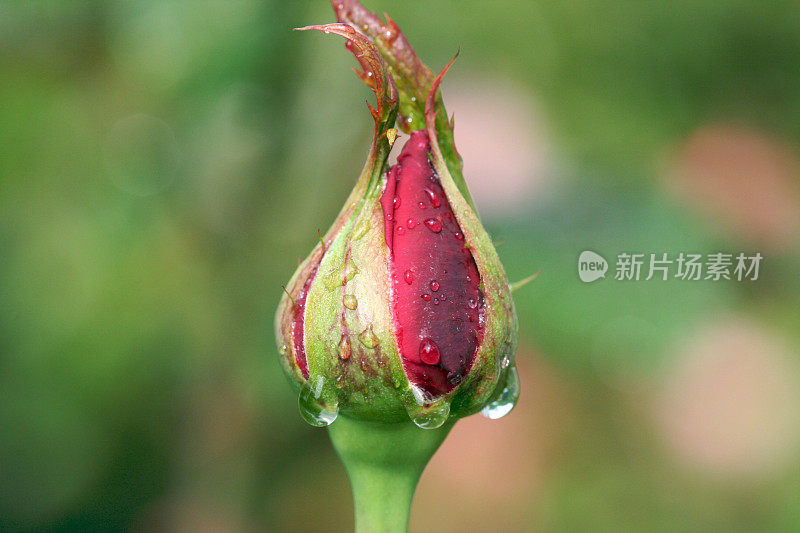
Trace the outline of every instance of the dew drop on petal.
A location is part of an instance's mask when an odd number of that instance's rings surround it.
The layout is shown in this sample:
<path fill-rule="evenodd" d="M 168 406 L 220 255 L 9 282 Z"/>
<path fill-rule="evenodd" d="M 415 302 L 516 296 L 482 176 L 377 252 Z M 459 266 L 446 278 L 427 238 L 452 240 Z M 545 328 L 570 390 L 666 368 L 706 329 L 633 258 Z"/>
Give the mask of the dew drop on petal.
<path fill-rule="evenodd" d="M 416 223 L 413 218 L 409 218 L 407 221 L 407 225 L 408 229 L 412 229 L 415 227 Z"/>
<path fill-rule="evenodd" d="M 433 292 L 434 292 L 438 291 L 440 286 L 438 282 L 434 280 L 433 279 L 430 283 L 430 287 Z"/>
<path fill-rule="evenodd" d="M 420 341 L 419 352 L 419 356 L 423 363 L 430 365 L 435 365 L 439 363 L 440 359 L 440 353 L 438 347 L 430 337 L 425 337 Z"/>
<path fill-rule="evenodd" d="M 435 233 L 441 232 L 442 228 L 441 222 L 435 219 L 426 219 L 424 223 L 427 228 L 431 231 Z"/>
<path fill-rule="evenodd" d="M 421 296 L 424 301 L 429 301 L 431 300 L 431 296 L 429 294 L 425 293 Z"/>
<path fill-rule="evenodd" d="M 407 284 L 411 285 L 413 282 L 413 273 L 410 269 L 405 271 L 404 275 L 404 279 Z"/>
<path fill-rule="evenodd" d="M 439 208 L 441 205 L 441 200 L 435 192 L 429 188 L 425 188 L 424 190 L 431 202 L 432 208 Z"/>
<path fill-rule="evenodd" d="M 402 226 L 398 226 L 396 229 L 398 235 L 403 235 L 405 232 L 406 231 L 404 227 Z"/>

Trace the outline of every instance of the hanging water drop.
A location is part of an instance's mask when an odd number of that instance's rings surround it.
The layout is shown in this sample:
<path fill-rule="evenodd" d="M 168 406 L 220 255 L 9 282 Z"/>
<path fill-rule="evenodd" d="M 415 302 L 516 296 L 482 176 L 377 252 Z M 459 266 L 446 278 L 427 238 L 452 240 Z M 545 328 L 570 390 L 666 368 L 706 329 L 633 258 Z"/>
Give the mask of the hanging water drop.
<path fill-rule="evenodd" d="M 303 419 L 312 426 L 320 427 L 324 427 L 329 425 L 336 420 L 338 413 L 338 407 L 334 406 L 333 407 L 323 405 L 314 394 L 314 391 L 307 385 L 303 387 L 298 398 L 298 408 Z"/>
<path fill-rule="evenodd" d="M 502 385 L 502 389 L 497 397 L 484 407 L 481 413 L 484 417 L 491 419 L 498 419 L 503 417 L 510 413 L 516 404 L 519 397 L 520 389 L 520 385 L 519 378 L 516 366 L 511 366 L 508 370 L 505 381 Z"/>
<path fill-rule="evenodd" d="M 450 404 L 445 400 L 440 403 L 434 404 L 428 407 L 419 408 L 412 416 L 412 422 L 421 429 L 435 429 L 441 427 L 448 419 L 450 412 Z"/>

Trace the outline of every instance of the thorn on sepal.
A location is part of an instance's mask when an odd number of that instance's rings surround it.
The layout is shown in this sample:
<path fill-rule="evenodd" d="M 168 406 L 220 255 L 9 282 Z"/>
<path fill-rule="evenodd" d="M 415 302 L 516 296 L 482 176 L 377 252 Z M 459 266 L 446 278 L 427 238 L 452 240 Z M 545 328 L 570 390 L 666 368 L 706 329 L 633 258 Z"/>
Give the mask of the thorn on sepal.
<path fill-rule="evenodd" d="M 509 288 L 512 293 L 535 280 L 540 274 L 542 270 L 540 270 L 535 273 L 523 279 L 513 283 L 509 283 Z"/>

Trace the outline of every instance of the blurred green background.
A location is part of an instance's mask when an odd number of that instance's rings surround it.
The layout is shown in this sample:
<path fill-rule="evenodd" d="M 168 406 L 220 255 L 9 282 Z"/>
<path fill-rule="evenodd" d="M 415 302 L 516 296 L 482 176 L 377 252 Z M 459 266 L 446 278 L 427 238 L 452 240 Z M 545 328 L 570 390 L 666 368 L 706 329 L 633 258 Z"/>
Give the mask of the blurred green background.
<path fill-rule="evenodd" d="M 800 5 L 796 1 L 680 0 L 669 2 L 578 0 L 515 2 L 370 0 L 367 8 L 392 14 L 432 70 L 439 70 L 460 46 L 463 52 L 443 87 L 472 192 L 512 281 L 541 269 L 538 280 L 515 294 L 522 328 L 518 361 L 524 390 L 515 412 L 498 422 L 472 417 L 459 423 L 424 475 L 414 504 L 411 531 L 800 531 L 800 107 Z M 0 531 L 340 532 L 352 530 L 350 487 L 323 431 L 304 425 L 278 363 L 271 321 L 283 284 L 334 218 L 363 164 L 372 126 L 363 100 L 372 96 L 349 69 L 355 64 L 338 37 L 290 32 L 292 27 L 334 20 L 328 2 L 221 1 L 48 1 L 0 1 Z M 613 261 L 618 253 L 760 252 L 764 257 L 758 281 L 615 281 L 612 276 L 587 285 L 577 279 L 577 256 L 588 248 Z"/>

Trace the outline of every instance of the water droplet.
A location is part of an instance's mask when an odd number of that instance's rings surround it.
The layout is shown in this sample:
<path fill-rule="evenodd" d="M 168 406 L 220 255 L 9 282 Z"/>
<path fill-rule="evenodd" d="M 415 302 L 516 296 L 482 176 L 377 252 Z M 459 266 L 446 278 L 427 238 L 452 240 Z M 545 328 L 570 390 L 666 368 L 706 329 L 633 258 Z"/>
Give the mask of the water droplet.
<path fill-rule="evenodd" d="M 351 281 L 358 273 L 359 271 L 357 267 L 354 263 L 350 262 L 347 266 L 347 270 L 342 281 L 341 285 L 344 285 Z"/>
<path fill-rule="evenodd" d="M 419 201 L 418 206 L 421 209 L 425 209 L 426 207 L 424 203 Z"/>
<path fill-rule="evenodd" d="M 497 397 L 484 407 L 481 414 L 487 418 L 492 419 L 499 419 L 511 412 L 517 402 L 520 391 L 520 386 L 518 373 L 516 367 L 512 366 L 508 370 L 505 381 L 502 385 L 502 389 Z"/>
<path fill-rule="evenodd" d="M 370 225 L 368 219 L 362 219 L 356 226 L 353 233 L 353 240 L 358 240 L 362 238 L 368 232 Z"/>
<path fill-rule="evenodd" d="M 358 339 L 365 347 L 370 348 L 375 348 L 379 344 L 379 340 L 373 331 L 372 325 L 368 325 L 366 329 L 359 334 Z"/>
<path fill-rule="evenodd" d="M 410 285 L 413 283 L 413 273 L 410 269 L 405 271 L 404 276 L 405 282 Z"/>
<path fill-rule="evenodd" d="M 406 230 L 405 229 L 403 226 L 398 226 L 396 230 L 399 235 L 400 235 L 404 234 Z"/>
<path fill-rule="evenodd" d="M 312 426 L 321 427 L 327 426 L 334 422 L 338 415 L 338 408 L 335 406 L 326 406 L 321 403 L 315 395 L 313 390 L 307 385 L 303 387 L 298 398 L 298 408 L 303 419 Z"/>
<path fill-rule="evenodd" d="M 410 124 L 411 123 L 413 122 L 413 118 L 412 116 L 408 116 L 406 120 L 406 122 Z"/>
<path fill-rule="evenodd" d="M 439 304 L 439 300 L 438 298 L 434 298 L 433 302 L 436 306 L 437 305 Z"/>
<path fill-rule="evenodd" d="M 282 344 L 279 348 L 279 351 L 280 355 L 284 355 L 286 354 L 288 350 L 288 346 L 286 344 Z"/>
<path fill-rule="evenodd" d="M 442 228 L 441 222 L 435 219 L 427 219 L 424 223 L 427 228 L 431 231 L 435 233 L 441 232 Z"/>
<path fill-rule="evenodd" d="M 386 219 L 390 221 L 394 220 L 393 219 L 393 214 L 391 213 L 387 213 L 385 216 Z"/>
<path fill-rule="evenodd" d="M 431 296 L 429 294 L 425 293 L 421 296 L 424 301 L 429 301 L 431 300 Z"/>
<path fill-rule="evenodd" d="M 446 295 L 442 294 L 441 296 L 440 294 L 440 299 L 443 301 L 447 300 L 446 299 Z"/>
<path fill-rule="evenodd" d="M 351 310 L 354 310 L 359 306 L 355 295 L 350 294 L 346 294 L 343 298 L 343 303 L 345 307 Z"/>
<path fill-rule="evenodd" d="M 395 209 L 399 208 L 400 204 L 401 204 L 401 200 L 399 196 L 394 196 L 393 201 L 393 205 Z"/>
<path fill-rule="evenodd" d="M 478 305 L 477 300 L 472 298 L 471 297 L 468 301 L 468 304 L 469 308 L 474 309 L 476 309 Z"/>
<path fill-rule="evenodd" d="M 340 341 L 338 345 L 338 355 L 340 359 L 345 360 L 349 359 L 351 355 L 351 343 L 348 334 L 343 334 Z"/>
<path fill-rule="evenodd" d="M 418 99 L 414 96 L 412 96 L 411 99 L 412 102 L 416 102 L 417 100 Z"/>
<path fill-rule="evenodd" d="M 332 290 L 333 290 L 342 285 L 343 271 L 341 267 L 330 271 L 324 275 L 323 280 L 325 286 Z"/>
<path fill-rule="evenodd" d="M 441 201 L 437 194 L 432 190 L 426 187 L 424 190 L 431 202 L 432 208 L 437 208 L 441 206 Z"/>
<path fill-rule="evenodd" d="M 416 223 L 413 218 L 409 218 L 407 221 L 407 225 L 408 229 L 412 229 L 415 227 Z"/>
<path fill-rule="evenodd" d="M 440 359 L 440 353 L 438 347 L 430 337 L 425 337 L 421 339 L 419 347 L 419 356 L 423 363 L 430 365 L 435 365 L 439 363 Z"/>
<path fill-rule="evenodd" d="M 457 231 L 454 234 L 455 238 L 458 240 L 463 240 L 463 236 L 461 232 Z"/>
<path fill-rule="evenodd" d="M 441 427 L 448 419 L 450 412 L 450 404 L 445 400 L 440 403 L 434 404 L 429 407 L 421 409 L 412 416 L 413 423 L 422 429 L 435 429 Z"/>
<path fill-rule="evenodd" d="M 430 287 L 433 292 L 435 292 L 439 290 L 439 286 L 440 287 L 438 282 L 434 280 L 433 279 L 430 283 Z"/>

